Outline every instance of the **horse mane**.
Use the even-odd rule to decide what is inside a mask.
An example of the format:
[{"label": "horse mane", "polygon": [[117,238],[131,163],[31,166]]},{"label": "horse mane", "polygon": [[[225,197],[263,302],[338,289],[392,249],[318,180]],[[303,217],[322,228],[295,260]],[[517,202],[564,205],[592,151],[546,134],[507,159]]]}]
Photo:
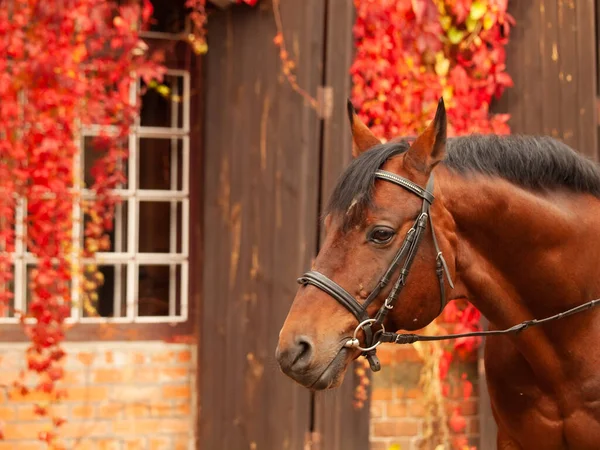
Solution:
[{"label": "horse mane", "polygon": [[[463,174],[476,173],[505,179],[521,187],[535,191],[564,188],[579,193],[587,193],[600,198],[600,166],[576,152],[569,146],[551,137],[511,135],[506,136],[490,135],[470,135],[448,139],[446,158],[442,163],[451,169]],[[390,158],[408,150],[410,144],[406,141],[402,140],[376,146],[354,159],[341,175],[330,198],[326,213],[345,213],[345,227],[352,226],[362,219],[367,208],[371,205],[376,171]]]}]

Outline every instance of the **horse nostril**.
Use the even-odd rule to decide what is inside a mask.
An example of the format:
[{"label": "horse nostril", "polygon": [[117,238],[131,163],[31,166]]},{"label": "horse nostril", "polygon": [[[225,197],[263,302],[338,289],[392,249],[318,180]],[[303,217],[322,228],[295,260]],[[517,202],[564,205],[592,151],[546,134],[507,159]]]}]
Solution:
[{"label": "horse nostril", "polygon": [[311,339],[306,336],[301,335],[296,337],[293,342],[284,347],[278,347],[276,356],[282,370],[286,373],[296,372],[307,367],[311,361],[313,352],[313,345]]},{"label": "horse nostril", "polygon": [[311,359],[313,347],[311,340],[305,336],[300,336],[296,338],[296,355],[291,365],[294,369],[302,368],[307,366]]}]

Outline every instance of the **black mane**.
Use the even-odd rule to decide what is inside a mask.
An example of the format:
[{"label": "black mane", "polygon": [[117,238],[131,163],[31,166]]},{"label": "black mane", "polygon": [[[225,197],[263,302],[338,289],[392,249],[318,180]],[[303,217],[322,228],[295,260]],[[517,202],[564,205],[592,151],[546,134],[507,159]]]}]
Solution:
[{"label": "black mane", "polygon": [[[600,167],[576,152],[564,143],[550,137],[479,135],[470,135],[461,137],[449,138],[447,142],[447,153],[443,164],[456,171],[464,174],[472,172],[503,178],[523,188],[534,190],[565,188],[575,192],[588,193],[600,198]],[[346,213],[352,208],[352,215],[348,217],[351,222],[361,217],[371,201],[374,182],[374,173],[390,158],[405,151],[410,147],[406,141],[378,145],[352,161],[340,177],[329,201],[326,213]]]}]

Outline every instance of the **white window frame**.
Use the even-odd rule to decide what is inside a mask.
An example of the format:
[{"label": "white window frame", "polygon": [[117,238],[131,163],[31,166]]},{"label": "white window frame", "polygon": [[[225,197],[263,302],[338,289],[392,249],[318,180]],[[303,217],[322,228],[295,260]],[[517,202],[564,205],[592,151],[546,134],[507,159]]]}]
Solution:
[{"label": "white window frame", "polygon": [[[73,261],[83,264],[110,265],[115,267],[115,290],[114,294],[115,312],[121,309],[121,270],[126,270],[127,289],[126,294],[126,314],[122,317],[83,317],[83,304],[79,298],[79,276],[74,276],[71,281],[71,317],[66,319],[66,323],[172,323],[187,322],[189,314],[188,295],[189,279],[189,219],[190,125],[190,101],[191,91],[190,74],[188,70],[168,69],[165,76],[181,77],[183,81],[183,93],[177,92],[178,82],[174,86],[173,97],[178,96],[182,105],[182,126],[178,127],[180,105],[176,100],[172,99],[171,127],[155,127],[141,126],[139,117],[129,135],[127,189],[116,189],[112,192],[127,204],[127,247],[124,251],[116,252],[122,246],[120,232],[122,227],[120,214],[115,214],[115,252],[97,252],[93,258],[81,260],[82,211],[81,200],[93,198],[93,191],[76,188],[78,192],[73,208]],[[171,139],[170,190],[143,190],[138,188],[139,184],[139,142],[141,138]],[[170,220],[169,253],[138,253],[139,206],[141,201],[169,202],[171,206]],[[169,266],[169,314],[162,316],[138,316],[139,265],[152,265]],[[36,263],[35,255],[25,251],[24,235],[25,231],[25,199],[18,199],[15,220],[15,251],[13,255],[14,277],[14,309],[24,311],[26,306],[27,267]],[[74,162],[75,173],[83,177],[84,138],[98,135],[102,131],[112,131],[93,126],[83,128],[78,143],[80,150]],[[0,317],[0,324],[19,323],[19,317]],[[130,102],[136,102],[140,81],[130,90]],[[177,143],[181,141],[181,169],[183,173],[179,174]],[[181,229],[178,230],[177,204],[181,204]],[[177,234],[181,232],[181,252],[177,252]],[[177,281],[179,281],[179,314],[177,314]],[[181,267],[179,280],[177,280],[177,266]],[[176,186],[181,178],[181,190]]]}]

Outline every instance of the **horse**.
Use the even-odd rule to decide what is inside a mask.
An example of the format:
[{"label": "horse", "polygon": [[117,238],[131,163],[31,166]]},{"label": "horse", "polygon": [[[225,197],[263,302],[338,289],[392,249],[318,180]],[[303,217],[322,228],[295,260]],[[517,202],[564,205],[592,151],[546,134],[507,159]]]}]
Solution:
[{"label": "horse", "polygon": [[600,167],[557,140],[545,136],[477,135],[447,138],[447,115],[441,98],[433,120],[413,141],[397,138],[383,144],[361,120],[349,101],[349,115],[354,157],[337,181],[324,214],[325,239],[309,271],[300,278],[298,290],[281,329],[275,355],[282,373],[312,391],[338,388],[350,363],[363,354],[377,371],[376,347],[383,342],[400,342],[398,331],[419,331],[440,315],[448,301],[460,299],[469,301],[488,319],[490,332],[555,315],[563,320],[540,323],[523,331],[489,336],[484,343],[484,366],[493,415],[498,426],[497,447],[503,450],[532,449],[600,449],[600,322],[597,309],[563,318],[561,312],[600,296]]}]

